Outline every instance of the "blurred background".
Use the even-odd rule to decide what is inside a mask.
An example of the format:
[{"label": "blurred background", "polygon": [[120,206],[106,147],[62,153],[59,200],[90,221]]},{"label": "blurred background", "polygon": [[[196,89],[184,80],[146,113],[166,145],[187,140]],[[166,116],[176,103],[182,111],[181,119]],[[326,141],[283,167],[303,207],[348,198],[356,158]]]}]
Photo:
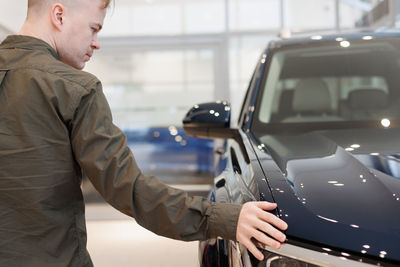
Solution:
[{"label": "blurred background", "polygon": [[[200,140],[187,137],[182,130],[181,120],[190,107],[199,103],[227,99],[232,105],[232,124],[236,121],[249,80],[258,57],[269,41],[283,37],[288,38],[301,34],[314,34],[368,29],[395,28],[399,25],[400,1],[396,0],[115,0],[115,5],[110,8],[100,35],[101,48],[87,65],[85,70],[94,74],[101,80],[113,114],[114,122],[127,134],[128,143],[144,173],[154,174],[170,185],[187,190],[189,194],[206,195],[212,182],[215,144],[209,140]],[[86,180],[83,185],[86,200],[89,238],[88,245],[96,266],[195,266],[197,261],[196,242],[186,243],[172,241],[158,237],[143,230],[125,216],[119,214],[104,204],[95,190]],[[0,0],[0,40],[19,31],[26,14],[27,0]],[[148,244],[154,250],[152,254],[144,244]]]}]

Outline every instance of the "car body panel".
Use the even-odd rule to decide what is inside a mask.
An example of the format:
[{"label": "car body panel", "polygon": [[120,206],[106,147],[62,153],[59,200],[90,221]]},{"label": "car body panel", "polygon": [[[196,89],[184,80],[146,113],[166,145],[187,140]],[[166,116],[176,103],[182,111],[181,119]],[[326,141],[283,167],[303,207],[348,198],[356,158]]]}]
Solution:
[{"label": "car body panel", "polygon": [[[369,153],[377,153],[375,148],[368,153],[367,145],[360,145],[366,154],[353,154],[332,140],[321,134],[310,133],[301,135],[285,136],[266,136],[261,139],[266,146],[258,152],[260,162],[265,172],[275,200],[278,204],[281,216],[290,226],[286,233],[289,237],[294,237],[321,244],[331,248],[340,248],[345,252],[360,254],[367,254],[400,261],[400,216],[396,216],[400,211],[400,181],[398,177],[393,177],[394,172],[397,176],[400,167],[398,161],[387,157],[383,158]],[[393,133],[379,135],[389,144],[395,144],[392,137],[399,136],[399,130],[394,128]],[[352,144],[364,144],[359,140]],[[380,166],[393,166],[385,169]],[[352,138],[356,138],[356,134],[352,133]],[[281,162],[280,167],[274,162]],[[388,147],[392,152],[394,147]],[[337,238],[342,235],[347,238]]]}]

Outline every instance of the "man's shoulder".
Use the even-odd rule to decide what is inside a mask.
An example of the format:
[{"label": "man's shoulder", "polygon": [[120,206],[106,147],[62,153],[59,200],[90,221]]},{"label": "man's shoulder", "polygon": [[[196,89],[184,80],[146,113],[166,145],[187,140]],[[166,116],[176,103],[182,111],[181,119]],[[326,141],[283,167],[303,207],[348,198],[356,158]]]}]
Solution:
[{"label": "man's shoulder", "polygon": [[56,60],[56,62],[54,62],[54,67],[47,70],[50,73],[56,76],[69,82],[77,85],[80,86],[85,89],[89,89],[91,88],[98,83],[100,83],[100,80],[94,75],[88,72],[76,69],[59,61]]},{"label": "man's shoulder", "polygon": [[79,87],[85,90],[89,90],[98,83],[100,83],[99,79],[94,75],[90,73],[80,70],[74,68],[68,65],[53,57],[52,55],[34,51],[30,51],[23,56],[24,60],[15,64],[8,66],[17,71],[20,70],[26,70],[24,71],[30,73],[37,79],[41,78],[45,79],[49,78],[53,81],[63,81],[75,87]]},{"label": "man's shoulder", "polygon": [[[76,69],[54,58],[50,58],[45,65],[41,65],[39,70],[50,74],[56,77],[56,78],[61,79],[86,89],[90,89],[94,85],[97,83],[100,83],[99,79],[94,75],[88,72]],[[38,68],[38,65],[33,65],[32,68]]]}]

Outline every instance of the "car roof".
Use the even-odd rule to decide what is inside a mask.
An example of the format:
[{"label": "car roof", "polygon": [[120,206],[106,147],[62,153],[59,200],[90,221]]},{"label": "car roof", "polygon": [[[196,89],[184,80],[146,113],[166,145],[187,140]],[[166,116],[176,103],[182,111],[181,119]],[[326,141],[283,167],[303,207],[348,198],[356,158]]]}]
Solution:
[{"label": "car roof", "polygon": [[[302,45],[322,43],[338,41],[351,40],[361,40],[364,38],[380,39],[381,38],[396,38],[400,37],[400,30],[381,30],[379,31],[362,31],[342,33],[326,34],[311,34],[299,36],[292,37],[287,39],[274,40],[269,42],[268,47],[270,49],[283,47],[295,45]],[[336,40],[341,37],[343,39]]]}]

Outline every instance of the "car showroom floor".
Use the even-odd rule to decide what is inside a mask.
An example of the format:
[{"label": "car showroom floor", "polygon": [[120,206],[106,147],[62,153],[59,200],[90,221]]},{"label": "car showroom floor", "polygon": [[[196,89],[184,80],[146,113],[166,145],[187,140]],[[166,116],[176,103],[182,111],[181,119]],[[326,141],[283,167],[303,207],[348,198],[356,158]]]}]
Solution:
[{"label": "car showroom floor", "polygon": [[198,242],[188,242],[178,241],[158,236],[140,226],[131,218],[120,213],[107,204],[89,204],[86,206],[88,241],[88,249],[91,255],[95,267],[107,267],[111,266],[122,267],[129,267],[133,266],[138,267],[172,267],[197,266],[197,248]]},{"label": "car showroom floor", "polygon": [[[197,261],[198,255],[197,251],[198,241],[188,242],[178,241],[158,236],[138,225],[135,220],[117,211],[101,199],[98,194],[88,182],[83,182],[83,189],[86,202],[86,215],[88,238],[88,249],[95,267],[107,267],[111,266],[122,267],[129,267],[133,266],[138,267],[183,267],[198,266]],[[164,181],[171,185],[186,190],[189,194],[206,195],[210,188],[208,177],[198,177],[189,184],[174,184],[174,182],[183,182],[175,179]]]}]

